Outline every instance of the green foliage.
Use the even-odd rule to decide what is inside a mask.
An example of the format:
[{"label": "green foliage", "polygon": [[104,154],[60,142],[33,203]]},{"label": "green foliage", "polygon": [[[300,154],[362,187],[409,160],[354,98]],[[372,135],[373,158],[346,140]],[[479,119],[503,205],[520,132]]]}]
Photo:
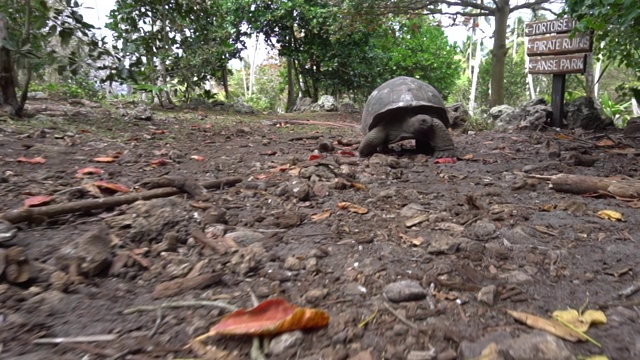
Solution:
[{"label": "green foliage", "polygon": [[[514,58],[512,50],[513,42],[510,43],[511,46],[507,49],[507,53],[505,65],[505,70],[504,85],[506,89],[504,103],[511,106],[516,107],[521,105],[529,99],[527,79],[527,73],[525,65],[525,49],[522,39],[519,39],[515,57]],[[491,58],[487,57],[481,62],[479,75],[476,102],[482,106],[488,106],[490,101],[490,96],[489,92],[491,79],[491,68],[492,70]]]},{"label": "green foliage", "polygon": [[403,75],[415,77],[427,82],[434,86],[447,99],[453,92],[463,71],[462,62],[456,57],[458,50],[455,45],[450,45],[444,31],[429,17],[422,16],[406,19],[400,19],[396,23],[392,22],[389,27],[391,31],[384,37],[378,40],[378,44],[382,53],[388,55],[387,63],[383,63],[385,71],[384,75],[388,78]]},{"label": "green foliage", "polygon": [[104,93],[98,85],[96,81],[91,79],[92,78],[85,74],[84,75],[72,76],[63,76],[56,82],[37,82],[32,84],[29,91],[40,91],[48,93],[51,97],[77,98],[95,101],[100,101],[104,99]]},{"label": "green foliage", "polygon": [[[98,40],[93,31],[95,27],[85,21],[79,11],[81,5],[75,0],[58,1],[34,0],[0,2],[0,14],[7,17],[7,39],[1,44],[11,50],[16,73],[23,84],[20,84],[23,92],[21,101],[26,99],[31,79],[43,82],[51,69],[56,69],[58,76],[63,76],[59,86],[65,94],[95,96],[94,90],[87,81],[89,73],[97,68],[97,62],[112,56],[104,44],[104,38]],[[20,103],[18,113],[25,104]],[[68,75],[79,78],[63,77]]]},{"label": "green foliage", "polygon": [[[606,59],[613,60],[627,68],[636,70],[636,75],[640,78],[640,7],[636,0],[566,0],[566,7],[569,14],[579,21],[575,31],[594,31],[594,52],[603,54]],[[603,47],[597,46],[602,42],[606,43]]]},{"label": "green foliage", "polygon": [[622,128],[626,126],[630,118],[630,114],[629,109],[631,105],[631,101],[617,103],[610,99],[608,93],[605,92],[603,96],[599,100],[601,109],[605,115],[609,118],[613,120],[615,125]]},{"label": "green foliage", "polygon": [[[242,71],[235,71],[233,75],[230,79],[230,86],[233,90],[231,95],[235,98],[241,98],[248,104],[252,106],[255,110],[263,112],[270,111],[277,111],[285,106],[283,96],[283,94],[286,89],[286,72],[283,65],[271,58],[268,63],[257,68],[257,72],[255,76],[255,82],[253,92],[249,97],[245,95],[243,75]],[[248,64],[244,63],[246,65],[245,72],[247,82],[249,81],[248,76],[249,71]]]}]

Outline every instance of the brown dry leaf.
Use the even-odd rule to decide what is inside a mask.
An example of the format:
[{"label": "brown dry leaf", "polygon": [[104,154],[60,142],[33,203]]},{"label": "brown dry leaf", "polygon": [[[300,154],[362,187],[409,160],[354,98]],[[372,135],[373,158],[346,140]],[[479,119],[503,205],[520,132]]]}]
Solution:
[{"label": "brown dry leaf", "polygon": [[556,204],[543,204],[539,206],[539,209],[542,211],[550,212],[554,210],[556,208]]},{"label": "brown dry leaf", "polygon": [[266,300],[250,310],[241,309],[237,310],[221,319],[219,323],[210,329],[209,332],[194,339],[193,343],[215,335],[246,335],[255,336],[274,335],[291,331],[325,327],[329,324],[329,316],[325,311],[309,308],[302,308],[288,303],[283,299],[276,298]]},{"label": "brown dry leaf", "polygon": [[278,166],[275,168],[271,169],[272,172],[283,172],[291,168],[291,165],[289,164],[285,164],[283,165]]},{"label": "brown dry leaf", "polygon": [[31,158],[20,157],[16,159],[16,162],[24,162],[32,164],[39,164],[47,162],[45,161],[47,160],[41,157]]},{"label": "brown dry leaf", "polygon": [[104,163],[111,163],[116,161],[116,158],[112,157],[98,157],[93,159],[95,162]]},{"label": "brown dry leaf", "polygon": [[474,154],[468,154],[464,156],[461,158],[464,160],[470,160],[474,159]]},{"label": "brown dry leaf", "polygon": [[55,199],[53,196],[33,196],[26,199],[25,199],[23,203],[24,207],[34,207],[48,204],[49,203]]},{"label": "brown dry leaf", "polygon": [[421,236],[415,237],[411,237],[407,235],[400,233],[399,236],[401,237],[403,241],[406,241],[410,243],[415,246],[419,246],[425,241],[423,237]]},{"label": "brown dry leaf", "polygon": [[160,158],[155,160],[154,160],[150,162],[150,165],[153,166],[157,167],[158,166],[164,166],[168,164],[168,160],[164,158]]},{"label": "brown dry leaf", "polygon": [[76,176],[74,177],[81,178],[85,175],[92,175],[94,174],[99,175],[103,174],[103,170],[100,169],[95,167],[85,167],[87,168],[82,168],[77,170]]},{"label": "brown dry leaf", "polygon": [[99,189],[104,189],[116,192],[128,193],[129,192],[129,188],[125,186],[120,184],[112,183],[105,181],[97,181],[93,182],[94,187],[95,186]]},{"label": "brown dry leaf", "polygon": [[640,153],[640,150],[636,149],[632,147],[626,147],[622,148],[608,149],[604,151],[609,154],[617,154],[630,155],[628,154],[634,155]]},{"label": "brown dry leaf", "polygon": [[191,156],[191,159],[198,161],[203,161],[206,159],[202,156],[198,155],[195,155]]},{"label": "brown dry leaf", "polygon": [[528,313],[511,310],[507,310],[508,313],[517,320],[533,328],[545,331],[551,334],[572,342],[583,341],[587,339],[557,321],[543,318]]},{"label": "brown dry leaf", "polygon": [[574,138],[571,136],[560,133],[559,133],[555,135],[556,138],[564,140],[571,140]]},{"label": "brown dry leaf", "polygon": [[366,186],[360,183],[351,183],[351,186],[359,190],[366,190]]},{"label": "brown dry leaf", "polygon": [[368,213],[368,209],[364,207],[348,202],[339,202],[337,205],[338,208],[347,210],[350,212],[352,212],[360,214],[364,214]]},{"label": "brown dry leaf", "polygon": [[608,138],[602,138],[596,142],[596,146],[603,147],[607,147],[614,146],[616,143],[612,140]]},{"label": "brown dry leaf", "polygon": [[332,212],[329,210],[325,210],[320,213],[317,213],[310,216],[311,220],[314,221],[319,221],[328,218],[331,214]]}]

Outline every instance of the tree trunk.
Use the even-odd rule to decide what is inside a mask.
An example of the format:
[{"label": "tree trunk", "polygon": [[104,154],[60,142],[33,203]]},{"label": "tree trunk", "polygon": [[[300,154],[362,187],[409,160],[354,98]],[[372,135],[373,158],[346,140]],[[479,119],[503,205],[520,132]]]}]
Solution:
[{"label": "tree trunk", "polygon": [[[472,80],[470,94],[469,107],[469,111],[472,115],[476,107],[476,99],[477,83],[479,75],[480,65],[482,61],[481,54],[482,40],[480,36],[480,31],[475,26],[472,35],[472,40],[470,49],[473,54],[473,39],[476,38],[476,48],[475,55],[472,59],[471,64],[472,74],[471,72]],[[477,18],[473,21],[480,21]]]},{"label": "tree trunk", "polygon": [[[20,116],[20,105],[17,98],[15,76],[15,70],[12,63],[11,53],[9,49],[0,44],[0,104],[2,109],[10,115]],[[7,19],[4,14],[0,13],[0,40],[5,40],[8,38],[7,29]]]},{"label": "tree trunk", "polygon": [[222,83],[225,95],[225,98],[228,102],[231,97],[229,88],[228,77],[228,73],[227,64],[225,64],[221,71],[222,77]]},{"label": "tree trunk", "polygon": [[495,0],[495,21],[494,40],[492,52],[491,87],[491,96],[490,107],[492,107],[504,104],[504,79],[505,65],[507,50],[506,46],[507,38],[507,33],[508,19],[510,11],[509,4],[509,0]]},{"label": "tree trunk", "polygon": [[289,57],[287,57],[287,100],[285,112],[289,112],[293,111],[297,101],[295,90],[294,69],[293,60]]},{"label": "tree trunk", "polygon": [[597,99],[595,95],[595,78],[593,62],[593,57],[592,53],[588,53],[587,55],[585,67],[585,90],[586,96],[590,97],[597,102]]}]

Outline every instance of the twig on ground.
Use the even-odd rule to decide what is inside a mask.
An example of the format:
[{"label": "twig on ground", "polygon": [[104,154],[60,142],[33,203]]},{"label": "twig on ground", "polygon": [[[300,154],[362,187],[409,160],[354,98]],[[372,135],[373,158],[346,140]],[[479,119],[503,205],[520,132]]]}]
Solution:
[{"label": "twig on ground", "polygon": [[175,302],[168,302],[157,305],[151,305],[135,307],[124,310],[122,314],[130,314],[138,312],[155,311],[159,309],[171,308],[192,307],[217,307],[225,309],[231,311],[237,310],[237,307],[220,301],[177,301]]},{"label": "twig on ground", "polygon": [[120,335],[108,334],[101,335],[91,335],[87,336],[67,337],[43,338],[36,339],[31,342],[34,344],[54,344],[71,343],[94,342],[105,342],[112,341],[118,338]]}]

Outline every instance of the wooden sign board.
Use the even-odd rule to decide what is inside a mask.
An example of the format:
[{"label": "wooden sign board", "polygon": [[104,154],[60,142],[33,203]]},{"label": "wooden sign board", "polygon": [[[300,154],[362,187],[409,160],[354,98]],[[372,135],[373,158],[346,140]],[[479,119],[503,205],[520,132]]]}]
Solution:
[{"label": "wooden sign board", "polygon": [[528,70],[529,74],[580,74],[585,72],[586,66],[586,54],[572,54],[574,55],[554,56],[542,56],[529,58]]},{"label": "wooden sign board", "polygon": [[528,39],[527,50],[527,56],[538,55],[559,55],[591,52],[592,48],[592,39],[590,35],[584,34],[577,34],[571,39],[568,33],[561,35],[556,35],[533,37]]},{"label": "wooden sign board", "polygon": [[553,33],[566,33],[571,31],[575,27],[576,21],[570,18],[561,18],[559,19],[549,20],[534,22],[525,23],[525,36],[532,36],[548,34]]}]

